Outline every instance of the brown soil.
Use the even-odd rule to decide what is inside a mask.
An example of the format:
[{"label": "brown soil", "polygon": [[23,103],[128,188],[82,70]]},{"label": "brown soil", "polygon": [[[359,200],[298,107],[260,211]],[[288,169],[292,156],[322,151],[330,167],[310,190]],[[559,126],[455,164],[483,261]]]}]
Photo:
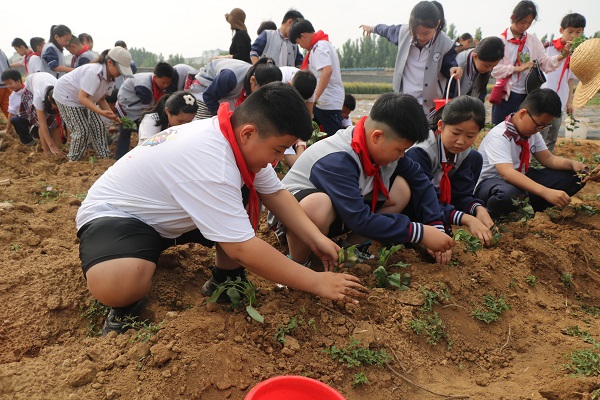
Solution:
[{"label": "brown soil", "polygon": [[[272,376],[288,374],[309,376],[333,386],[348,399],[441,399],[414,384],[436,393],[474,399],[583,399],[600,386],[600,378],[571,377],[565,365],[571,352],[592,347],[580,338],[564,334],[567,327],[577,326],[600,341],[600,216],[569,207],[551,214],[538,213],[533,220],[504,224],[508,230],[496,246],[475,253],[464,252],[464,242],[457,245],[452,266],[434,265],[420,249],[404,249],[392,256],[392,263],[402,261],[412,264],[405,270],[391,267],[390,272],[409,272],[412,278],[409,290],[372,289],[369,299],[358,306],[324,300],[297,290],[277,289],[273,283],[251,276],[259,290],[257,310],[266,318],[263,325],[249,318],[244,308],[230,311],[226,305],[205,304],[199,288],[209,276],[207,267],[212,264],[213,251],[196,245],[174,247],[162,255],[149,298],[148,318],[161,329],[146,342],[148,330],[104,337],[92,336],[102,324],[102,316],[87,317],[83,315],[93,303],[80,269],[74,215],[90,185],[112,164],[113,160],[58,161],[21,145],[9,135],[0,144],[1,169],[0,180],[9,179],[11,184],[0,186],[0,304],[0,399],[164,399],[242,399],[255,384]],[[450,297],[433,306],[445,325],[446,338],[434,346],[410,329],[410,321],[421,316],[422,287],[434,292],[445,288]],[[388,367],[369,366],[347,367],[322,351],[329,346],[345,347],[353,338],[359,339],[362,346],[385,350],[392,356]],[[505,296],[510,309],[489,325],[474,318],[471,310],[482,305],[484,295]],[[597,142],[560,141],[556,152],[574,156],[578,153],[588,158],[600,152]],[[578,195],[579,203],[600,208],[598,184],[590,184]],[[375,260],[351,269],[368,287],[374,287]],[[273,336],[295,316],[299,326],[288,334],[284,347]],[[354,375],[364,371],[370,383],[353,388]],[[263,225],[258,235],[285,251]],[[565,272],[573,275],[570,288],[563,281]],[[528,276],[536,276],[537,285],[525,283]]]}]

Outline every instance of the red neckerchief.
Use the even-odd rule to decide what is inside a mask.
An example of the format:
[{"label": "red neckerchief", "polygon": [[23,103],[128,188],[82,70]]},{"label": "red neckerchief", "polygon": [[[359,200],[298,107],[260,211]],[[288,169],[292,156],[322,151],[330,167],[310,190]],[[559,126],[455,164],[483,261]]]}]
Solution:
[{"label": "red neckerchief", "polygon": [[[440,201],[444,204],[450,204],[451,200],[451,184],[448,172],[454,167],[454,164],[449,162],[442,162],[441,159],[443,150],[443,145],[439,139],[438,141],[440,161],[443,173],[441,178],[439,187],[440,193]],[[434,131],[437,139],[441,135],[439,130]]]},{"label": "red neckerchief", "polygon": [[255,230],[257,229],[259,218],[259,200],[257,192],[254,185],[255,174],[249,171],[235,137],[231,123],[231,116],[233,112],[229,110],[229,102],[224,102],[220,104],[217,114],[217,116],[222,134],[226,138],[230,145],[234,154],[236,164],[241,174],[244,184],[249,190],[249,200],[247,210],[252,225]]},{"label": "red neckerchief", "polygon": [[157,85],[155,80],[155,76],[153,76],[152,79],[152,86],[153,98],[156,104],[157,103],[158,103],[164,92],[164,90],[160,89]]},{"label": "red neckerchief", "polygon": [[[507,38],[507,33],[509,28],[507,28],[502,34],[507,41],[513,44],[519,45],[517,53],[516,60],[514,65],[518,65],[519,66],[521,65],[520,58],[519,56],[525,45],[527,36],[527,32],[526,32],[522,35],[520,39],[514,38],[514,37],[510,39]],[[518,79],[520,79],[520,71],[518,74]]]},{"label": "red neckerchief", "polygon": [[509,139],[515,140],[513,141],[522,148],[520,156],[520,164],[518,170],[520,172],[522,172],[524,166],[524,172],[527,173],[529,168],[531,155],[530,150],[530,144],[528,140],[530,138],[523,138],[518,132],[512,121],[514,113],[507,116],[505,120],[506,129],[503,135]]},{"label": "red neckerchief", "polygon": [[28,72],[28,66],[31,56],[35,54],[30,48],[29,51],[23,58],[23,62],[25,69],[27,75]]},{"label": "red neckerchief", "polygon": [[[556,91],[559,92],[563,77],[566,71],[570,66],[570,54],[566,59],[565,63],[563,64],[563,68],[560,77],[557,89]],[[552,41],[553,46],[555,47],[557,51],[562,52],[564,45],[562,42],[562,38],[559,38]]]},{"label": "red neckerchief", "polygon": [[242,89],[242,91],[235,104],[235,107],[237,107],[243,103],[248,96],[246,93],[244,89]]},{"label": "red neckerchief", "polygon": [[301,70],[305,70],[308,68],[309,62],[309,58],[311,50],[318,41],[323,40],[329,41],[329,38],[327,34],[325,34],[321,29],[313,34],[310,45],[310,49],[306,55],[306,56],[303,61],[301,68]]},{"label": "red neckerchief", "polygon": [[86,46],[83,46],[82,48],[77,54],[73,55],[71,62],[71,67],[75,68],[75,66],[79,57],[85,52],[89,50],[89,48],[86,44]]},{"label": "red neckerchief", "polygon": [[367,116],[363,116],[356,126],[355,126],[351,144],[352,149],[358,154],[364,171],[367,176],[374,176],[373,191],[372,198],[371,211],[374,212],[377,204],[379,191],[380,191],[390,200],[388,189],[382,181],[380,167],[372,163],[367,146],[364,125]]},{"label": "red neckerchief", "polygon": [[61,140],[64,140],[66,137],[63,126],[62,118],[60,113],[58,109],[56,109],[55,112],[55,118],[59,127],[61,138]]}]

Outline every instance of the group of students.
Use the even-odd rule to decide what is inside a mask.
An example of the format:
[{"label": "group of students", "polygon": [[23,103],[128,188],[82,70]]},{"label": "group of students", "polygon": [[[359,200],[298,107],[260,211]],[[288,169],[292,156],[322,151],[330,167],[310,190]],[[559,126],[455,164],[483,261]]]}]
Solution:
[{"label": "group of students", "polygon": [[[379,96],[368,115],[304,149],[281,181],[272,167],[292,147],[311,138],[313,114],[323,124],[337,119],[337,112],[319,114],[317,109],[328,102],[327,86],[321,80],[335,69],[335,65],[319,68],[333,48],[322,31],[314,32],[311,23],[296,14],[284,20],[279,29],[263,31],[251,49],[252,64],[232,58],[214,59],[195,74],[184,74],[183,90],[163,97],[175,74],[167,67],[127,79],[119,91],[117,106],[132,116],[134,108],[126,109],[128,96],[137,96],[155,106],[140,119],[155,132],[107,170],[90,189],[76,216],[83,272],[92,295],[111,308],[102,333],[126,331],[125,316],[138,316],[143,310],[161,251],[176,244],[195,243],[216,248],[216,261],[201,293],[209,297],[225,280],[246,279],[246,269],[272,281],[330,299],[358,303],[368,291],[352,274],[333,272],[338,263],[338,249],[356,244],[366,251],[372,239],[384,244],[421,243],[437,263],[448,264],[453,251],[452,225],[465,225],[485,245],[491,245],[494,220],[514,210],[513,199],[528,196],[536,212],[551,206],[565,207],[586,182],[599,180],[583,163],[555,156],[548,149],[540,133],[560,117],[565,106],[554,88],[533,89],[513,107],[527,63],[519,63],[521,52],[545,58],[540,64],[549,70],[569,61],[570,29],[580,29],[566,22],[561,40],[553,48],[559,54],[541,55],[526,30],[538,13],[530,1],[519,2],[504,36],[482,39],[476,47],[465,51],[465,65],[457,65],[453,42],[443,33],[443,8],[435,1],[420,1],[412,11],[409,25],[361,27],[367,34],[380,33],[399,46],[394,78],[394,92]],[[484,126],[486,86],[490,75],[512,79],[496,114],[507,112],[475,150],[471,147]],[[262,203],[269,211],[269,223],[285,234],[289,251],[287,257],[256,236]],[[109,76],[129,74],[126,52],[112,49],[94,69]],[[440,97],[451,75],[461,78],[461,93],[438,110],[432,109],[433,100]],[[300,84],[297,53],[277,53],[288,46],[300,46],[309,51],[300,64],[317,71],[305,76],[311,84]],[[63,97],[56,100],[62,116],[71,113]],[[324,271],[308,268],[314,255],[322,261]],[[543,168],[529,168],[532,155]],[[579,14],[565,17],[567,21],[581,21]],[[276,62],[287,59],[294,66],[279,66]],[[559,81],[573,78],[564,72]],[[579,46],[594,47],[591,40]],[[339,104],[340,118],[345,95]]]}]

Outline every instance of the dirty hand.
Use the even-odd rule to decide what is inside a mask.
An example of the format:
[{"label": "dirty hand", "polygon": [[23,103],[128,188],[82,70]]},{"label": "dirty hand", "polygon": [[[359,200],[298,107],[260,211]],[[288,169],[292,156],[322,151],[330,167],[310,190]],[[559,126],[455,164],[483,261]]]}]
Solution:
[{"label": "dirty hand", "polygon": [[545,200],[554,205],[562,208],[567,206],[571,201],[571,197],[565,192],[560,190],[550,189],[546,189],[542,195]]},{"label": "dirty hand", "polygon": [[363,29],[363,35],[366,35],[366,37],[370,37],[370,36],[373,31],[371,26],[362,24],[364,25],[361,25],[358,27]]},{"label": "dirty hand", "polygon": [[463,72],[462,68],[460,67],[452,67],[450,70],[450,74],[452,77],[453,75],[455,79],[460,80],[462,76]]},{"label": "dirty hand", "polygon": [[423,235],[422,244],[427,248],[435,252],[444,252],[451,249],[455,244],[454,240],[444,232],[432,226],[428,225],[423,225]]},{"label": "dirty hand", "polygon": [[594,169],[588,172],[586,177],[581,182],[585,183],[589,181],[595,182],[599,182],[600,180],[600,165]]},{"label": "dirty hand", "polygon": [[433,252],[432,250],[428,249],[427,250],[428,254],[434,258],[435,258],[436,263],[444,265],[448,265],[450,263],[452,254],[452,250],[448,250],[441,252]]},{"label": "dirty hand", "polygon": [[476,218],[473,218],[466,224],[469,229],[472,235],[476,236],[483,245],[487,247],[490,247],[492,243],[492,237],[493,235],[491,231],[483,222]]},{"label": "dirty hand", "polygon": [[330,239],[323,235],[322,235],[311,245],[311,249],[315,255],[317,255],[322,261],[325,271],[333,271],[338,264],[338,252],[340,248],[337,244]]},{"label": "dirty hand", "polygon": [[482,206],[476,207],[475,214],[475,215],[477,219],[481,221],[487,228],[491,229],[495,224],[486,208]]},{"label": "dirty hand", "polygon": [[49,147],[50,152],[55,156],[61,158],[65,158],[66,156],[66,154],[60,149],[55,145],[52,143]]},{"label": "dirty hand", "polygon": [[359,300],[367,297],[368,289],[360,284],[360,280],[356,277],[352,275],[343,273],[324,272],[320,272],[318,282],[313,293],[322,297],[333,300],[341,300],[348,303],[359,304]]}]

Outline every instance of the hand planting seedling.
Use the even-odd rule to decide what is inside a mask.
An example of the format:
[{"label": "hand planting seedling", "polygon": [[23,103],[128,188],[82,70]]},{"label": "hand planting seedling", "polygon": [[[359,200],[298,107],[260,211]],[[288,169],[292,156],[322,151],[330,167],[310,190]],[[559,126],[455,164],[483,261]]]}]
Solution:
[{"label": "hand planting seedling", "polygon": [[356,253],[356,244],[346,248],[341,248],[338,252],[338,264],[345,264],[346,267],[353,267],[358,261],[358,257]]},{"label": "hand planting seedling", "polygon": [[121,124],[123,128],[123,129],[131,131],[137,131],[138,128],[136,123],[129,118],[127,117],[122,117],[121,119],[120,117]]},{"label": "hand planting seedling", "polygon": [[454,236],[454,240],[458,242],[465,242],[465,247],[464,252],[471,252],[475,253],[483,248],[482,244],[477,237],[471,234],[462,228],[457,230]]},{"label": "hand planting seedling", "polygon": [[231,306],[234,308],[238,308],[241,303],[247,303],[246,310],[249,316],[258,322],[263,323],[265,318],[253,307],[257,304],[256,297],[256,290],[254,286],[250,281],[241,279],[241,277],[237,277],[235,281],[230,280],[229,278],[224,282],[218,285],[212,296],[205,302],[210,303],[217,302],[220,295],[225,291],[231,302]]},{"label": "hand planting seedling", "polygon": [[403,274],[399,273],[395,273],[389,274],[386,270],[384,266],[380,266],[374,270],[373,274],[377,280],[376,287],[381,288],[385,288],[392,287],[397,289],[401,291],[408,290],[410,284],[411,278],[410,274],[406,273]]}]

